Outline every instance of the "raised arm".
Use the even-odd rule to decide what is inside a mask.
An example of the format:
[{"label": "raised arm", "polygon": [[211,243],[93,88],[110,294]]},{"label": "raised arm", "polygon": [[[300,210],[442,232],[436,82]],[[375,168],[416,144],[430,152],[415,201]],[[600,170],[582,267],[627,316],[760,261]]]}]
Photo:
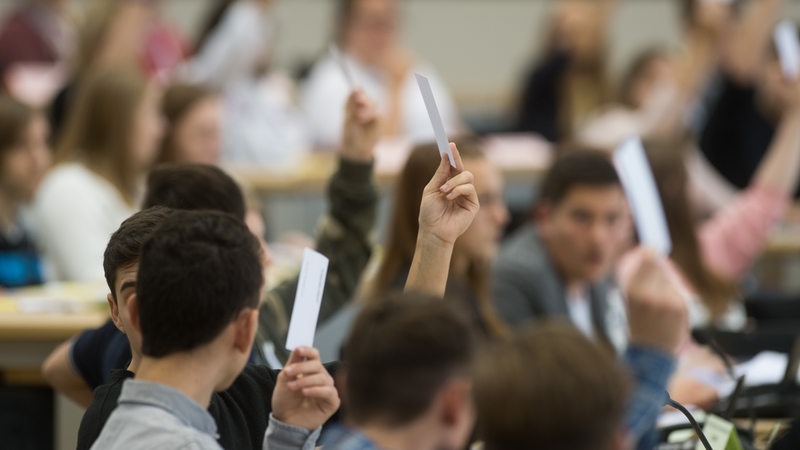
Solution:
[{"label": "raised arm", "polygon": [[[374,106],[363,92],[356,90],[348,98],[339,167],[333,176],[328,188],[329,212],[321,221],[316,242],[317,250],[330,259],[319,320],[321,324],[351,299],[357,288],[362,274],[372,254],[372,236],[377,214],[378,192],[373,180],[373,150],[379,138],[379,119]],[[260,339],[268,339],[274,343],[276,352],[282,360],[289,356],[283,349],[297,286],[297,276],[280,284],[268,292],[260,316]]]},{"label": "raised arm", "polygon": [[461,158],[455,145],[451,143],[450,147],[453,153],[457,168],[451,167],[446,156],[442,159],[436,172],[423,191],[420,208],[419,225],[416,247],[405,289],[424,292],[443,297],[450,267],[450,260],[456,239],[468,229],[479,208],[479,202],[474,185],[472,173],[463,170]]}]

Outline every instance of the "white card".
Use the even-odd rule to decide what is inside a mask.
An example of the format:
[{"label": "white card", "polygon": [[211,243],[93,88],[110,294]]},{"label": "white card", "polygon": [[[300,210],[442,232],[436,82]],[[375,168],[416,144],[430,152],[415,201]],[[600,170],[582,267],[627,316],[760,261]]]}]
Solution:
[{"label": "white card", "polygon": [[798,40],[797,28],[795,24],[788,20],[782,20],[776,27],[774,31],[774,39],[780,61],[785,77],[791,80],[796,80],[800,74],[800,43]]},{"label": "white card", "polygon": [[323,294],[329,260],[321,254],[306,247],[304,251],[303,260],[299,276],[297,289],[287,337],[286,348],[291,351],[300,346],[313,346],[313,342]]},{"label": "white card", "polygon": [[642,143],[637,136],[624,141],[616,151],[614,155],[614,163],[630,203],[635,223],[641,244],[652,248],[662,255],[668,255],[671,250],[671,240],[668,227],[660,198]]},{"label": "white card", "polygon": [[339,49],[335,44],[331,43],[329,46],[329,50],[333,58],[339,66],[349,86],[350,90],[353,90],[356,86],[355,79],[346,59],[342,53]]},{"label": "white card", "polygon": [[430,119],[433,127],[436,142],[441,155],[447,154],[451,166],[455,168],[456,166],[455,162],[438,108],[436,104],[435,100],[429,80],[424,76],[419,74],[415,74],[418,85],[421,93]]}]

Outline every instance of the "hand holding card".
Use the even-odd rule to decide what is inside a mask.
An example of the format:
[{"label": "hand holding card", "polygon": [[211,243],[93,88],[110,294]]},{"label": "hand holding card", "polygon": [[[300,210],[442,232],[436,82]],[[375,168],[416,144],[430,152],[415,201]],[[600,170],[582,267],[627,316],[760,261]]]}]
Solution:
[{"label": "hand holding card", "polygon": [[299,276],[297,289],[287,337],[286,348],[291,351],[300,346],[312,347],[323,294],[329,260],[321,254],[306,247]]},{"label": "hand holding card", "polygon": [[623,142],[614,154],[614,163],[626,194],[629,200],[640,242],[644,246],[651,247],[664,257],[671,252],[671,240],[660,196],[642,144],[638,137],[632,137]]}]

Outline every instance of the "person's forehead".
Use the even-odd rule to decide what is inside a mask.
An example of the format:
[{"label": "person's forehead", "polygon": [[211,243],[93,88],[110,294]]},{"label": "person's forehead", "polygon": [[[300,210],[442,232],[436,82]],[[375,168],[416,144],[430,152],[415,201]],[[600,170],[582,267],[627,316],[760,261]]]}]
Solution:
[{"label": "person's forehead", "polygon": [[625,198],[621,186],[613,184],[607,185],[576,185],[568,190],[560,203],[562,207],[575,207],[579,206],[594,209],[615,209],[623,207]]},{"label": "person's forehead", "polygon": [[116,270],[116,288],[118,289],[125,283],[131,281],[135,281],[137,277],[138,269],[138,260],[132,263],[125,266],[118,267]]}]

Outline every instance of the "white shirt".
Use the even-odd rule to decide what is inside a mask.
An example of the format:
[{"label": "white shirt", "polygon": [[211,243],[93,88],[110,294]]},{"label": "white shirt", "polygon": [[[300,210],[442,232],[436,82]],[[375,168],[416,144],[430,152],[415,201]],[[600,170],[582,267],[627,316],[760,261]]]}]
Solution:
[{"label": "white shirt", "polygon": [[94,281],[104,279],[103,256],[110,236],[124,220],[135,212],[125,201],[117,189],[108,181],[79,163],[65,163],[53,168],[44,179],[35,199],[31,213],[31,224],[34,229],[34,234],[42,249],[46,275],[49,279],[68,281]]},{"label": "white shirt", "polygon": [[584,289],[581,293],[567,295],[567,304],[570,318],[573,323],[582,333],[588,337],[593,338],[595,334],[594,331],[594,325],[592,319],[591,305]]},{"label": "white shirt", "polygon": [[[341,130],[345,115],[344,110],[350,87],[338,63],[328,54],[316,63],[303,89],[301,96],[301,106],[308,118],[316,145],[326,148],[338,148],[341,140]],[[447,133],[451,134],[457,131],[460,122],[455,105],[447,89],[432,68],[424,66],[417,66],[410,70],[402,88],[401,101],[400,137],[409,139],[413,142],[425,142],[434,140],[433,129],[413,73],[418,72],[428,77]],[[353,76],[355,84],[362,89],[376,104],[378,111],[384,116],[388,113],[389,105],[388,76],[362,64],[348,55],[343,55]]]}]

